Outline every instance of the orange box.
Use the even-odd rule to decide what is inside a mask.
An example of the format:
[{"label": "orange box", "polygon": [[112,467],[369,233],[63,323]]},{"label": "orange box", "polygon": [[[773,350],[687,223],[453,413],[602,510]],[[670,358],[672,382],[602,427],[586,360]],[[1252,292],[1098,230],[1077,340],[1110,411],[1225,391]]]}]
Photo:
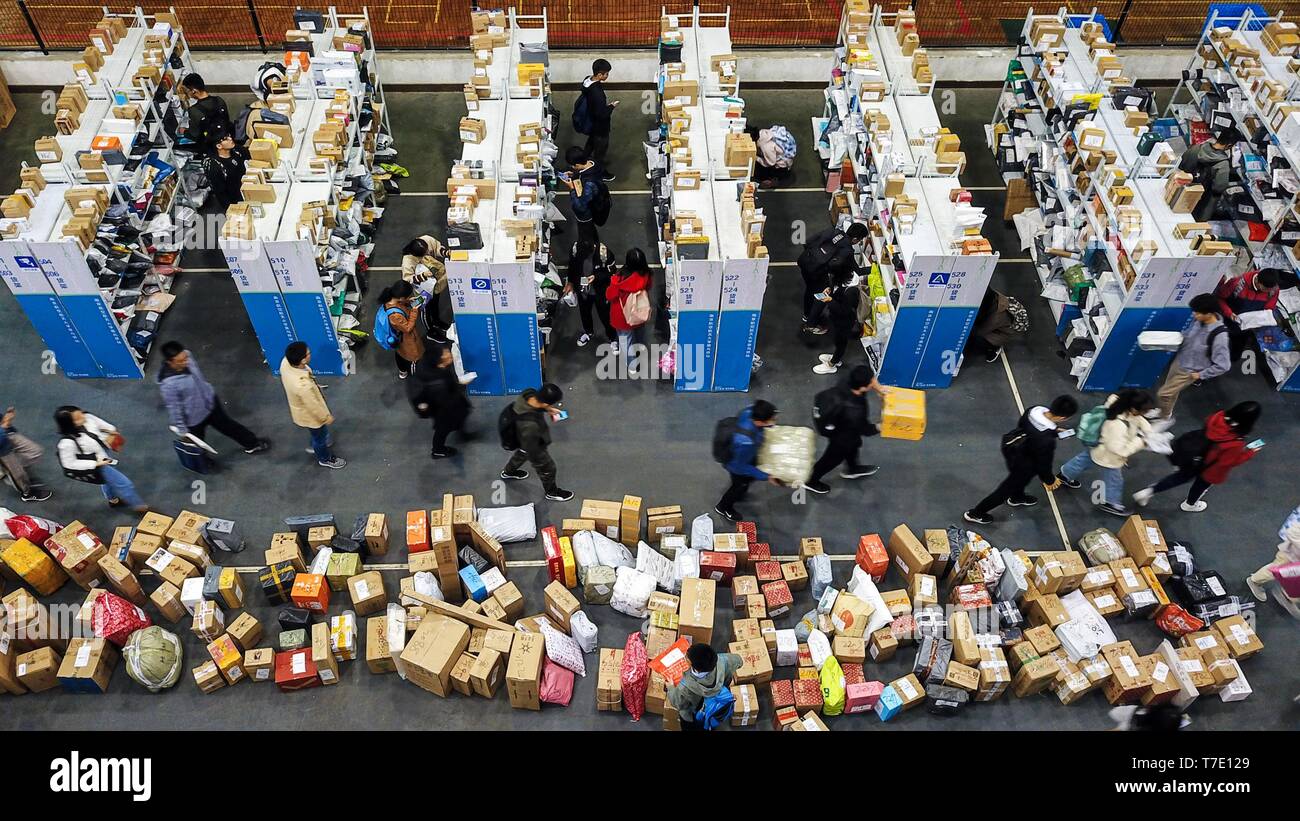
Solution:
[{"label": "orange box", "polygon": [[121,151],[122,147],[120,139],[115,136],[110,136],[100,135],[93,138],[90,148],[95,151]]},{"label": "orange box", "polygon": [[327,612],[329,607],[330,591],[325,575],[319,574],[300,574],[295,575],[294,583],[291,592],[291,599],[298,607],[317,612]]},{"label": "orange box", "polygon": [[244,678],[244,671],[242,665],[243,655],[229,634],[224,634],[207,645],[209,655],[228,684],[236,684]]},{"label": "orange box", "polygon": [[878,582],[882,581],[888,570],[890,562],[888,553],[878,534],[867,534],[860,537],[859,544],[855,559],[857,564],[872,577],[873,581]]},{"label": "orange box", "polygon": [[430,549],[430,539],[428,513],[424,510],[413,510],[407,512],[406,540],[409,553],[423,552]]}]

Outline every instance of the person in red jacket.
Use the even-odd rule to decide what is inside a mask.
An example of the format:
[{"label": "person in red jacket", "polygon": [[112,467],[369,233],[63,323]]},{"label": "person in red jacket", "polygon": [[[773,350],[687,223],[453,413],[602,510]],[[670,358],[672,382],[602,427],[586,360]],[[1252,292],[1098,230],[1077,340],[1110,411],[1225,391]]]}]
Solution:
[{"label": "person in red jacket", "polygon": [[1255,334],[1250,330],[1242,330],[1240,322],[1240,314],[1258,311],[1273,311],[1278,303],[1282,270],[1273,268],[1265,268],[1257,270],[1250,270],[1233,277],[1225,277],[1215,289],[1214,294],[1219,300],[1222,315],[1229,334],[1231,360],[1236,361],[1250,344]]},{"label": "person in red jacket", "polygon": [[610,321],[617,334],[617,350],[626,360],[636,332],[648,321],[648,316],[629,319],[625,310],[628,300],[633,298],[636,294],[648,292],[652,283],[652,276],[643,251],[638,248],[632,248],[625,254],[625,265],[612,277],[605,294],[610,306]]},{"label": "person in red jacket", "polygon": [[1134,493],[1134,501],[1139,505],[1146,505],[1154,494],[1187,483],[1192,483],[1181,509],[1187,512],[1202,512],[1208,507],[1203,498],[1210,487],[1225,482],[1232,469],[1252,459],[1263,445],[1263,440],[1247,441],[1262,412],[1259,402],[1247,401],[1210,415],[1202,431],[1191,431],[1180,436],[1173,442],[1173,452],[1169,458],[1179,469],[1155,484]]}]

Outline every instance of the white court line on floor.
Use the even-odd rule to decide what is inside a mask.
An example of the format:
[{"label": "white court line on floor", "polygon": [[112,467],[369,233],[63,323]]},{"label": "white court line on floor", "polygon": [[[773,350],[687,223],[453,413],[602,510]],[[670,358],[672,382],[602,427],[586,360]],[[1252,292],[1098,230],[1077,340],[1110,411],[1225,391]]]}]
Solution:
[{"label": "white court line on floor", "polygon": [[[1070,540],[1057,504],[1054,497],[1054,492],[1045,488],[1049,504],[1056,522],[1061,539],[1066,551],[1072,550]],[[1007,379],[1020,414],[1024,414],[1025,406],[1017,385],[1010,363],[1004,349],[1001,357]]]}]

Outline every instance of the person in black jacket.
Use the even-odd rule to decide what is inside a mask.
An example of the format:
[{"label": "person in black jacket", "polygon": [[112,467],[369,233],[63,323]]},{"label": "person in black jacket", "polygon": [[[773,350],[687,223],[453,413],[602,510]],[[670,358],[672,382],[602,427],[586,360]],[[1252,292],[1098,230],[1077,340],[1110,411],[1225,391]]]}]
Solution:
[{"label": "person in black jacket", "polygon": [[1040,405],[1029,408],[1021,417],[1016,428],[1003,437],[1002,452],[1009,474],[998,487],[974,507],[963,514],[965,521],[987,525],[994,521],[989,512],[1005,503],[1012,506],[1033,506],[1038,500],[1024,491],[1030,482],[1036,475],[1049,492],[1061,485],[1053,465],[1056,446],[1062,434],[1061,424],[1073,417],[1078,411],[1078,402],[1072,397],[1063,395],[1056,397],[1047,408]]},{"label": "person in black jacket", "polygon": [[610,319],[610,305],[605,296],[616,262],[614,255],[602,242],[595,245],[580,241],[572,247],[564,292],[575,294],[583,331],[577,340],[578,348],[588,345],[594,331],[593,310],[600,320],[607,339],[612,342],[616,335]]},{"label": "person in black jacket", "polygon": [[615,180],[615,175],[607,170],[605,162],[610,140],[612,112],[619,102],[608,100],[602,83],[608,79],[612,66],[608,61],[602,58],[594,61],[592,65],[592,74],[584,79],[580,95],[585,99],[591,126],[585,148],[588,155],[594,160],[603,180],[607,182]]},{"label": "person in black jacket", "polygon": [[208,93],[204,79],[198,73],[190,73],[182,80],[180,85],[183,93],[190,101],[188,109],[188,124],[185,130],[185,136],[195,143],[196,150],[201,153],[208,153],[214,149],[216,141],[215,136],[220,129],[233,130],[226,103],[223,98]]},{"label": "person in black jacket", "polygon": [[566,152],[565,158],[570,170],[560,173],[559,180],[570,190],[570,202],[577,225],[577,242],[594,246],[599,244],[599,235],[595,220],[595,210],[600,193],[601,182],[597,166],[584,149],[572,145]]},{"label": "person in black jacket", "polygon": [[828,291],[831,286],[831,274],[834,269],[848,268],[859,273],[864,273],[856,263],[855,248],[868,237],[868,227],[864,224],[855,222],[845,230],[833,227],[816,235],[808,241],[797,261],[805,286],[803,298],[803,321],[805,330],[820,334],[826,331],[820,327],[817,295]]},{"label": "person in black jacket", "polygon": [[229,128],[220,128],[214,134],[214,151],[202,159],[204,172],[211,185],[216,204],[224,211],[232,204],[242,202],[242,180],[249,157],[247,149],[236,144],[232,133]]},{"label": "person in black jacket", "polygon": [[820,375],[834,374],[840,367],[849,344],[856,334],[860,337],[861,327],[858,321],[858,309],[862,294],[857,284],[852,281],[854,262],[838,258],[832,263],[831,288],[821,294],[827,300],[820,303],[822,314],[831,332],[835,348],[832,354],[819,354],[819,363],[813,367],[813,372]]},{"label": "person in black jacket", "polygon": [[817,395],[813,413],[819,430],[828,440],[827,449],[814,465],[810,479],[803,485],[807,490],[819,494],[826,494],[831,488],[821,480],[825,475],[840,464],[847,465],[839,474],[845,479],[855,479],[873,475],[879,470],[879,466],[871,464],[860,464],[858,459],[863,437],[878,435],[879,429],[870,421],[867,394],[873,392],[883,396],[889,391],[879,383],[872,368],[866,364],[860,364],[851,369],[838,386]]},{"label": "person in black jacket", "polygon": [[549,452],[551,441],[549,422],[566,418],[565,412],[561,410],[562,390],[554,383],[546,383],[538,389],[527,388],[509,405],[515,449],[512,456],[499,475],[502,479],[516,481],[527,479],[530,473],[522,468],[526,461],[535,468],[544,487],[546,498],[553,501],[570,501],[574,495],[572,491],[561,488],[557,483],[557,466]]},{"label": "person in black jacket", "polygon": [[471,405],[464,386],[456,374],[452,352],[449,346],[431,345],[416,365],[408,382],[408,396],[418,416],[433,419],[433,434],[431,454],[432,459],[448,458],[457,454],[458,449],[446,445],[446,440],[450,434],[461,430],[471,410]]}]

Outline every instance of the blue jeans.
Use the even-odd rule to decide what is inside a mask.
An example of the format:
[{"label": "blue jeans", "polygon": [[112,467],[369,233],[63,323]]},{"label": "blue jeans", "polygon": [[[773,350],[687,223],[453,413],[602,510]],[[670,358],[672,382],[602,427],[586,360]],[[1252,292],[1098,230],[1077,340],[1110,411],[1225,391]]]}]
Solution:
[{"label": "blue jeans", "polygon": [[104,466],[100,469],[100,473],[105,482],[100,488],[104,496],[107,500],[119,499],[132,508],[139,508],[145,506],[143,501],[136,491],[134,485],[128,477],[113,466]]},{"label": "blue jeans", "polygon": [[328,425],[324,425],[315,429],[309,429],[311,442],[311,446],[318,461],[325,462],[331,461],[333,458],[330,445],[330,438]]},{"label": "blue jeans", "polygon": [[1090,449],[1085,449],[1061,466],[1060,474],[1066,478],[1075,481],[1090,467],[1096,467],[1100,470],[1105,487],[1105,501],[1111,504],[1122,506],[1124,483],[1122,468],[1111,468],[1098,466],[1091,458]]}]

